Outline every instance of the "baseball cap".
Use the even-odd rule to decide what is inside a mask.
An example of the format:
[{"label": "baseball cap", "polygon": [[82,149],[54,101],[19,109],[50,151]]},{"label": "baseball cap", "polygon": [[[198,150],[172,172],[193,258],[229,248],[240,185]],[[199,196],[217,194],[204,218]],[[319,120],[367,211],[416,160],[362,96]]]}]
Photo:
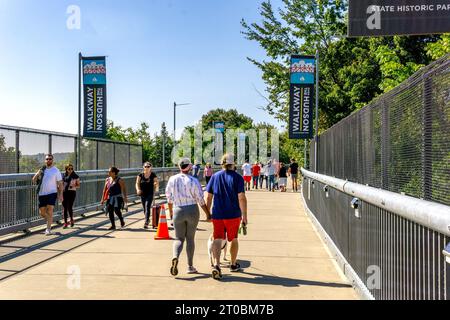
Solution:
[{"label": "baseball cap", "polygon": [[192,165],[192,164],[189,158],[184,158],[180,159],[178,163],[179,167],[183,170],[185,170],[191,167]]},{"label": "baseball cap", "polygon": [[223,154],[222,160],[223,161],[221,161],[223,165],[231,165],[235,164],[234,159],[234,155],[232,154],[225,154],[224,156]]}]

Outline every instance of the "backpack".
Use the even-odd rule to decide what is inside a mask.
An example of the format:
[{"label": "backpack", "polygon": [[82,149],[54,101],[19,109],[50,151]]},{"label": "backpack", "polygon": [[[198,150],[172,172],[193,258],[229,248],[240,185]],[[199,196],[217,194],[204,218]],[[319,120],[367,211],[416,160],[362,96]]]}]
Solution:
[{"label": "backpack", "polygon": [[42,173],[37,179],[37,185],[36,190],[37,194],[39,194],[43,180],[44,174],[45,174],[46,166],[43,166],[41,169]]}]

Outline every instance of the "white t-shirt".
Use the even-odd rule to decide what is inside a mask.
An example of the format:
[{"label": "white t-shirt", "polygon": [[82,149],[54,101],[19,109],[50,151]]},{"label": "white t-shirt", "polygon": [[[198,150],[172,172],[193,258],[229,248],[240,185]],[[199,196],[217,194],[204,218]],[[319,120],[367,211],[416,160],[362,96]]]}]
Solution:
[{"label": "white t-shirt", "polygon": [[242,167],[243,172],[243,176],[250,176],[252,175],[251,170],[251,165],[247,163],[245,163]]},{"label": "white t-shirt", "polygon": [[39,194],[39,196],[43,196],[55,193],[57,193],[57,186],[59,181],[62,181],[62,177],[61,173],[57,168],[53,166],[54,167],[48,168],[45,170],[44,175]]}]

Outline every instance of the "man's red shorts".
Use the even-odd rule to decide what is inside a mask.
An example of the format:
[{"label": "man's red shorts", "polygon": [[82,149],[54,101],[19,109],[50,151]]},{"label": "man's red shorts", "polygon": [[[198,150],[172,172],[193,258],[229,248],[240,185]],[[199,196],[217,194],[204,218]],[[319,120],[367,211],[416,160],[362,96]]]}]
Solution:
[{"label": "man's red shorts", "polygon": [[250,182],[251,182],[252,177],[250,176],[244,176],[243,179],[244,177],[244,181],[249,183]]},{"label": "man's red shorts", "polygon": [[230,242],[238,236],[238,232],[241,221],[241,217],[237,218],[231,219],[212,219],[214,231],[213,230],[213,235],[214,239],[225,239],[225,231],[228,241]]}]

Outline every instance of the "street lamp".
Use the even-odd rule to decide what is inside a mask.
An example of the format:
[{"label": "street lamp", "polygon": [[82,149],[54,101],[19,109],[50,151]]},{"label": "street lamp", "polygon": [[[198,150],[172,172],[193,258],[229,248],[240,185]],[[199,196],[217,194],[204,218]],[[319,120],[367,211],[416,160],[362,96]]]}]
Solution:
[{"label": "street lamp", "polygon": [[166,130],[166,126],[164,121],[162,124],[161,134],[162,136],[162,167],[165,168],[165,146],[166,140],[165,142]]},{"label": "street lamp", "polygon": [[178,103],[174,102],[174,130],[174,143],[176,139],[176,108],[177,106],[181,106],[190,105],[190,103],[176,104]]}]

